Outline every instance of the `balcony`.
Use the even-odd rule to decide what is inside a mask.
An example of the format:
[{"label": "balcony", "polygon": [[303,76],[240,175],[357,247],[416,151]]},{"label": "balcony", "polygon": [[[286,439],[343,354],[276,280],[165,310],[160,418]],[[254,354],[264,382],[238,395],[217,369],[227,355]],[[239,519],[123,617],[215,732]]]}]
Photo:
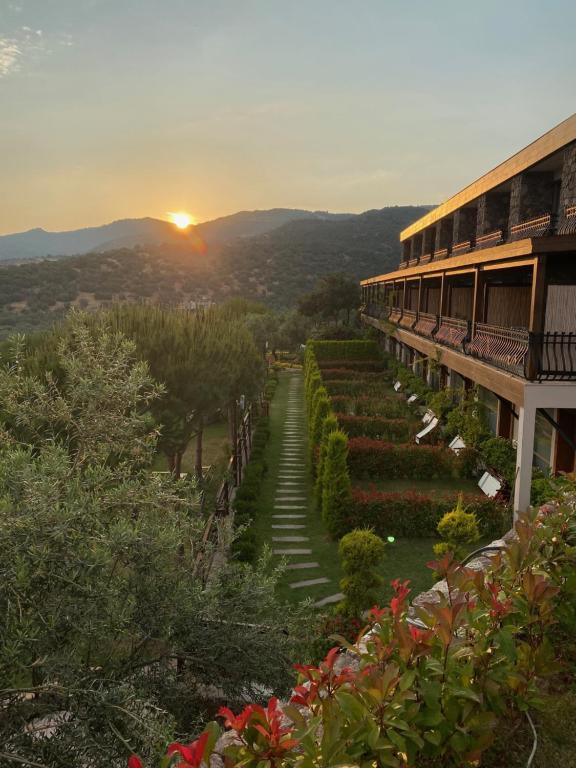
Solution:
[{"label": "balcony", "polygon": [[553,217],[551,213],[547,213],[538,217],[527,220],[511,227],[509,237],[510,241],[527,238],[541,237],[553,234],[554,228]]},{"label": "balcony", "polygon": [[390,307],[384,306],[380,304],[370,303],[366,305],[365,310],[366,314],[372,317],[383,320],[387,320],[389,316],[391,311]]},{"label": "balcony", "polygon": [[463,351],[463,345],[470,338],[471,322],[468,320],[464,320],[442,316],[439,321],[439,325],[434,337],[435,341],[450,347]]},{"label": "balcony", "polygon": [[528,372],[529,377],[541,380],[567,381],[576,379],[576,333],[562,332],[548,332],[540,334],[530,334],[531,368]]},{"label": "balcony", "polygon": [[465,254],[472,250],[472,244],[470,240],[466,240],[456,244],[452,248],[452,256],[457,256]]},{"label": "balcony", "polygon": [[576,205],[572,206],[565,207],[564,220],[562,224],[558,230],[558,234],[572,234],[576,233]]},{"label": "balcony", "polygon": [[470,342],[466,345],[465,353],[521,376],[525,376],[529,349],[529,333],[527,329],[521,328],[516,329],[490,325],[482,323],[476,323],[474,335]]},{"label": "balcony", "polygon": [[397,324],[400,320],[402,316],[402,309],[396,307],[392,307],[389,315],[388,320],[392,323]]},{"label": "balcony", "polygon": [[436,261],[441,260],[448,257],[450,252],[449,248],[443,248],[436,251],[434,252],[433,256],[433,260]]},{"label": "balcony", "polygon": [[432,339],[436,330],[438,329],[439,316],[437,315],[421,312],[419,312],[417,321],[413,327],[413,331],[422,336]]},{"label": "balcony", "polygon": [[502,244],[504,241],[503,230],[500,229],[495,231],[482,235],[476,238],[476,249],[480,249],[489,247],[493,247]]},{"label": "balcony", "polygon": [[401,317],[399,321],[399,325],[403,328],[410,330],[413,328],[417,320],[417,311],[409,309],[404,309],[402,313]]},{"label": "balcony", "polygon": [[420,264],[424,264],[428,263],[433,260],[433,255],[431,252],[427,252],[429,253],[423,254],[420,258]]}]

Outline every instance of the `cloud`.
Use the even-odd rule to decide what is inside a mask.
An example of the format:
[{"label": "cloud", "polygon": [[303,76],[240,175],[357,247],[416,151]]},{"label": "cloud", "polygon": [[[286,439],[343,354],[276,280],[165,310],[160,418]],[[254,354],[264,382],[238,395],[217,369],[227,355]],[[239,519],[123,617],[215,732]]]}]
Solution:
[{"label": "cloud", "polygon": [[20,59],[23,53],[22,49],[14,38],[0,38],[0,78],[4,77],[13,72],[18,71],[20,64]]}]

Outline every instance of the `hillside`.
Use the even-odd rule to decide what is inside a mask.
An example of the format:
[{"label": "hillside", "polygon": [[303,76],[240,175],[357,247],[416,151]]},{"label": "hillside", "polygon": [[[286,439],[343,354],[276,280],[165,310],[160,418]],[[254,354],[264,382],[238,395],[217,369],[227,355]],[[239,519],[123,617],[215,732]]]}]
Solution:
[{"label": "hillside", "polygon": [[304,218],[329,219],[340,219],[348,215],[292,209],[273,209],[262,211],[244,211],[202,223],[184,232],[177,229],[169,222],[153,218],[123,219],[101,226],[61,232],[50,232],[37,228],[25,232],[0,236],[0,261],[20,261],[41,259],[48,256],[55,257],[69,256],[95,251],[99,252],[137,246],[153,246],[163,244],[184,245],[192,241],[202,242],[205,247],[218,246],[237,238],[255,236],[272,230],[288,222]]},{"label": "hillside", "polygon": [[356,215],[296,219],[269,232],[250,237],[240,237],[219,247],[207,247],[205,242],[194,239],[142,248],[122,248],[61,259],[0,266],[0,334],[46,327],[72,306],[90,309],[117,300],[147,300],[171,303],[220,300],[233,296],[256,298],[278,308],[293,306],[300,295],[313,287],[319,276],[336,271],[345,271],[359,279],[395,267],[399,258],[399,231],[424,213],[427,207],[389,207]]}]

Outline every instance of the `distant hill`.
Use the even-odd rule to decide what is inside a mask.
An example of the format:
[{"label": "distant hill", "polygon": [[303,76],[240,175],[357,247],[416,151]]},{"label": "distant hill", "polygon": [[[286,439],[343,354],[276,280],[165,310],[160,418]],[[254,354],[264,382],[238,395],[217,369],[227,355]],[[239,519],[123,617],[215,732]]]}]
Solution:
[{"label": "distant hill", "polygon": [[304,218],[326,219],[346,217],[346,214],[334,214],[293,209],[274,209],[262,211],[245,211],[208,221],[182,232],[169,222],[153,218],[125,219],[101,226],[62,232],[48,232],[40,228],[33,229],[26,232],[0,236],[0,261],[20,261],[76,255],[94,251],[99,252],[140,245],[151,246],[163,244],[184,245],[190,240],[201,241],[207,247],[217,247],[234,239],[262,234],[291,221]]},{"label": "distant hill", "polygon": [[[72,306],[90,309],[120,300],[145,300],[175,303],[220,301],[233,296],[255,298],[277,308],[293,307],[301,294],[311,290],[320,276],[341,270],[359,279],[393,269],[400,259],[399,231],[428,211],[428,207],[403,206],[371,211],[357,215],[296,214],[292,220],[267,230],[272,221],[284,218],[282,211],[247,212],[196,227],[194,235],[144,247],[118,248],[60,259],[0,265],[0,334],[5,335],[11,331],[46,327]],[[265,228],[260,234],[244,234],[250,229]],[[201,231],[210,224],[212,231]]]}]

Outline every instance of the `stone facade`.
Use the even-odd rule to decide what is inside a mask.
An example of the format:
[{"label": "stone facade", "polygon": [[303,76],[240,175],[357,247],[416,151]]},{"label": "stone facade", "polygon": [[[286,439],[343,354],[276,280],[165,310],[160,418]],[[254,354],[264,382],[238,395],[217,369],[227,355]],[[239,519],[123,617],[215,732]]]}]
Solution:
[{"label": "stone facade", "polygon": [[468,240],[473,241],[476,233],[477,209],[470,207],[465,207],[457,210],[454,215],[453,224],[453,243],[457,244]]},{"label": "stone facade", "polygon": [[506,192],[488,192],[479,198],[478,206],[477,229],[477,236],[481,236],[499,230],[506,232],[508,224],[509,211],[510,205],[510,195]]},{"label": "stone facade", "polygon": [[511,227],[544,214],[552,212],[554,193],[554,174],[550,172],[526,172],[513,177],[511,184],[510,211],[509,223]]},{"label": "stone facade", "polygon": [[434,249],[436,252],[448,248],[452,245],[453,221],[451,218],[446,218],[439,221],[436,227],[436,240]]},{"label": "stone facade", "polygon": [[563,164],[562,181],[560,191],[558,231],[562,233],[571,233],[576,232],[576,216],[566,217],[566,210],[567,208],[576,206],[576,141],[565,147],[563,158]]}]

